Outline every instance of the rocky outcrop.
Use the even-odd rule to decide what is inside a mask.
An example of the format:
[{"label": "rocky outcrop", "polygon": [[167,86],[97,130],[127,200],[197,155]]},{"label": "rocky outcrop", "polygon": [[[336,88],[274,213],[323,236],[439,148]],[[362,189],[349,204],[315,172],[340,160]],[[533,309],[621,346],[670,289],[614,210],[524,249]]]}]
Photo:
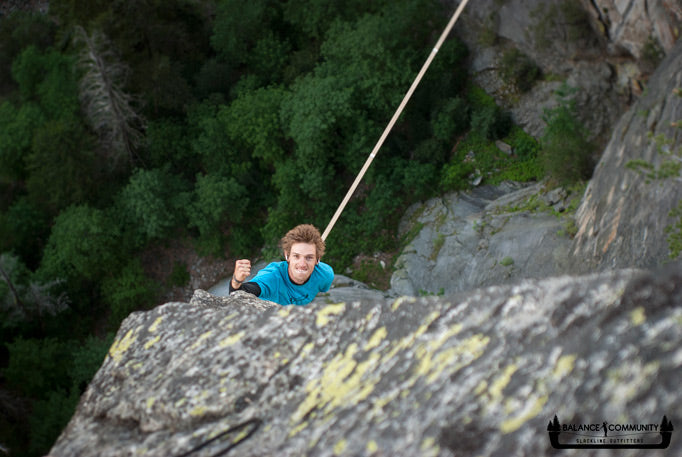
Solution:
[{"label": "rocky outcrop", "polygon": [[647,46],[660,46],[664,52],[671,51],[679,35],[679,28],[682,23],[682,3],[676,0],[651,0],[644,2],[640,0],[582,0],[585,8],[595,20],[604,35],[614,49],[613,52],[619,52],[614,48],[619,48],[638,59],[642,58],[647,51]]},{"label": "rocky outcrop", "polygon": [[572,251],[574,271],[590,271],[625,267],[650,267],[663,263],[668,259],[669,247],[666,238],[666,227],[674,222],[668,213],[682,198],[682,184],[672,179],[658,179],[650,180],[629,168],[627,164],[634,160],[640,160],[658,166],[670,157],[661,154],[654,138],[660,136],[669,140],[668,151],[679,150],[682,144],[672,123],[682,119],[682,98],[674,95],[673,91],[682,87],[682,43],[678,43],[671,51],[649,82],[647,91],[618,123],[588,186],[582,203],[577,212],[578,231]]},{"label": "rocky outcrop", "polygon": [[[222,299],[198,290],[190,303],[168,303],[150,311],[133,313],[124,321],[103,364],[82,397],[76,413],[52,449],[50,456],[214,456],[229,450],[229,456],[358,456],[553,455],[546,426],[556,414],[563,423],[659,424],[664,414],[678,427],[680,395],[678,385],[682,359],[682,270],[679,266],[659,275],[630,270],[582,277],[560,277],[487,288],[447,297],[402,298],[391,302],[354,302],[286,308],[240,293]],[[667,455],[680,455],[682,444],[675,432]],[[566,456],[601,455],[598,450],[564,450]],[[562,433],[560,440],[575,440],[576,436]],[[641,437],[658,443],[659,435]],[[649,454],[632,450],[630,457]]]},{"label": "rocky outcrop", "polygon": [[[553,107],[556,102],[554,92],[563,81],[579,89],[576,104],[581,118],[597,142],[605,144],[615,123],[627,108],[641,93],[646,80],[662,57],[671,50],[682,25],[681,5],[678,1],[658,0],[640,1],[588,0],[576,1],[554,0],[478,0],[469,4],[454,32],[470,47],[472,77],[503,106],[509,109],[517,123],[533,136],[540,136],[544,130],[543,109]],[[537,66],[543,75],[528,92],[519,92],[504,75],[504,54],[516,49]]]},{"label": "rocky outcrop", "polygon": [[391,279],[391,292],[400,295],[449,294],[484,286],[511,283],[523,278],[539,278],[558,274],[566,269],[571,241],[565,227],[571,223],[571,215],[562,216],[559,211],[553,210],[552,204],[562,211],[566,205],[565,193],[545,192],[543,183],[527,186],[508,182],[498,186],[484,186],[467,192],[453,193],[412,206],[403,218],[402,231],[419,230],[403,250],[395,264],[396,270]]},{"label": "rocky outcrop", "polygon": [[[495,188],[475,189],[468,193],[452,194],[414,206],[404,218],[404,231],[420,229],[399,257],[391,283],[393,291],[400,294],[448,293],[528,278],[537,278],[566,273],[585,273],[616,268],[654,268],[668,261],[670,252],[666,229],[676,222],[668,213],[682,200],[682,187],[677,179],[650,179],[628,167],[632,161],[640,160],[658,167],[666,160],[674,160],[660,151],[680,152],[679,127],[673,124],[682,119],[682,99],[672,92],[682,87],[682,42],[673,48],[649,81],[647,91],[619,121],[596,167],[575,217],[575,226],[569,232],[577,234],[572,241],[567,237],[573,214],[558,218],[555,211],[538,211],[528,204],[531,199],[541,202],[544,198],[541,184],[518,190],[508,184]],[[656,136],[666,139],[665,145],[656,142]]]}]

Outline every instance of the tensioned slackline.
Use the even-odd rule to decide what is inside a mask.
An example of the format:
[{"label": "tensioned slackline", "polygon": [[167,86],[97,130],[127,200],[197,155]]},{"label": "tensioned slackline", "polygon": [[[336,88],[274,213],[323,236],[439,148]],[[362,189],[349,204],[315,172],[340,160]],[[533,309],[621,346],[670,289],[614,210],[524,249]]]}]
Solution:
[{"label": "tensioned slackline", "polygon": [[432,61],[469,0],[462,0],[440,37],[403,99],[369,156],[357,177],[348,191],[333,217],[322,235],[322,240],[326,239],[345,207],[382,145],[412,95]]}]

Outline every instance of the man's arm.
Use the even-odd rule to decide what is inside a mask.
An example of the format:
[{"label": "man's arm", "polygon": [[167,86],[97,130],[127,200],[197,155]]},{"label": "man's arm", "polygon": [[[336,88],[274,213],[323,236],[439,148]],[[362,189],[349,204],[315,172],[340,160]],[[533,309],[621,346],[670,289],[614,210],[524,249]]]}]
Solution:
[{"label": "man's arm", "polygon": [[234,288],[231,280],[229,287],[229,294],[237,290],[241,290],[252,294],[259,297],[262,291],[259,285],[255,282],[245,282],[241,284],[239,288]]},{"label": "man's arm", "polygon": [[260,286],[254,282],[244,282],[246,278],[250,275],[251,267],[251,262],[247,259],[236,260],[235,268],[232,279],[230,280],[229,293],[238,290],[242,290],[260,297],[261,291]]}]

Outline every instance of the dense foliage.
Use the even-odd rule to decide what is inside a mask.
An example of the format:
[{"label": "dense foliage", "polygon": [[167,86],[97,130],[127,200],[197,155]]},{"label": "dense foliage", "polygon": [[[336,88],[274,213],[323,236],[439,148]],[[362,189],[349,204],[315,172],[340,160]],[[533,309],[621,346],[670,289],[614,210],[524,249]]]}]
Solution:
[{"label": "dense foliage", "polygon": [[[273,253],[278,238],[291,226],[307,221],[323,229],[433,45],[449,14],[437,0],[285,0],[147,0],[51,0],[48,15],[18,12],[0,19],[0,398],[0,444],[12,448],[12,455],[41,455],[47,451],[74,410],[75,403],[105,355],[113,331],[130,311],[156,305],[160,289],[189,280],[185,269],[178,264],[164,285],[151,279],[146,253],[174,239],[190,239],[200,253],[230,258]],[[536,161],[540,144],[513,124],[509,115],[466,79],[466,46],[452,37],[445,44],[328,241],[327,261],[341,272],[359,254],[398,248],[395,228],[402,209],[418,199],[469,186],[471,180],[536,179],[543,175]],[[510,68],[511,84],[521,85],[538,76],[529,64]],[[516,152],[504,155],[493,143],[503,138]],[[550,144],[563,141],[559,131],[547,137]]]}]

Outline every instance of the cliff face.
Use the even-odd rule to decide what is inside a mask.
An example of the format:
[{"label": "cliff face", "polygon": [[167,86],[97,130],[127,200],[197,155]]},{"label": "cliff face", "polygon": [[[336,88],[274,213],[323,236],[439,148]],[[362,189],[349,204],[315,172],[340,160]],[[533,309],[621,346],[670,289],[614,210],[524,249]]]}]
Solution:
[{"label": "cliff face", "polygon": [[682,22],[682,4],[677,0],[657,0],[644,2],[636,0],[582,0],[583,5],[596,22],[600,31],[607,40],[613,52],[625,52],[638,59],[642,59],[646,52],[646,44],[657,43],[665,53],[672,49],[679,35],[679,27]]},{"label": "cliff face", "polygon": [[[667,261],[669,248],[666,238],[666,227],[674,222],[668,212],[682,200],[682,185],[673,178],[649,180],[626,166],[633,160],[642,160],[659,167],[664,160],[671,160],[660,150],[679,151],[682,146],[678,133],[679,129],[671,124],[682,119],[682,99],[672,92],[682,87],[682,41],[674,47],[649,81],[647,90],[632,108],[619,121],[589,184],[576,218],[579,230],[572,249],[574,271],[585,271],[597,269],[620,268],[626,266],[651,267]],[[667,146],[659,147],[654,139],[659,136],[668,142]]]},{"label": "cliff face", "polygon": [[[565,423],[660,423],[664,414],[677,426],[681,396],[678,386],[682,359],[682,270],[679,266],[663,274],[622,271],[584,277],[564,277],[472,291],[447,298],[401,298],[391,302],[354,302],[302,307],[280,307],[242,293],[222,299],[198,290],[190,303],[169,303],[150,311],[134,313],[124,321],[104,363],[82,397],[76,413],[51,451],[51,456],[177,456],[217,438],[192,455],[215,455],[234,445],[228,455],[252,456],[349,455],[397,456],[458,455],[553,455],[546,424],[556,415]],[[679,455],[682,443],[675,434],[667,455]],[[561,451],[566,456],[597,455],[597,451]],[[660,442],[660,435],[642,436],[649,442]],[[561,441],[575,441],[574,435],[562,434]],[[649,454],[633,451],[630,456]]]},{"label": "cliff face", "polygon": [[[472,76],[483,88],[511,111],[516,122],[535,137],[541,135],[544,127],[543,108],[555,105],[554,92],[563,81],[579,89],[576,101],[582,119],[598,142],[606,144],[614,124],[642,92],[648,78],[662,57],[673,48],[682,25],[682,4],[677,0],[584,0],[578,1],[556,0],[478,0],[469,4],[455,32],[470,46]],[[520,93],[500,76],[504,69],[504,54],[512,50],[517,50],[527,57],[539,68],[543,75],[528,92]]]},{"label": "cliff face", "polygon": [[[646,91],[618,121],[596,167],[576,213],[558,217],[552,209],[562,198],[548,194],[541,184],[520,190],[508,185],[443,196],[415,206],[404,218],[404,225],[423,227],[400,255],[391,283],[393,289],[400,294],[454,292],[482,286],[512,282],[524,278],[538,278],[561,274],[581,274],[617,268],[654,268],[669,261],[670,247],[666,230],[677,222],[669,213],[682,199],[682,188],[679,178],[649,179],[627,166],[634,161],[643,161],[659,168],[664,161],[679,160],[682,143],[675,123],[682,119],[682,98],[673,93],[682,87],[682,42],[674,46],[648,81]],[[571,219],[575,219],[576,235],[571,241],[566,234]],[[543,211],[528,203],[533,200],[546,203]],[[677,159],[664,154],[677,151]],[[665,145],[656,142],[656,137],[665,139]]]},{"label": "cliff face", "polygon": [[550,212],[554,207],[562,209],[567,203],[561,190],[546,193],[542,183],[529,186],[504,182],[501,186],[485,186],[463,193],[452,193],[411,207],[403,221],[404,230],[415,226],[422,227],[403,250],[396,262],[396,269],[391,279],[391,292],[401,295],[438,294],[450,294],[484,286],[512,283],[524,278],[541,278],[566,272],[571,241],[566,231],[572,215],[559,216]]}]

